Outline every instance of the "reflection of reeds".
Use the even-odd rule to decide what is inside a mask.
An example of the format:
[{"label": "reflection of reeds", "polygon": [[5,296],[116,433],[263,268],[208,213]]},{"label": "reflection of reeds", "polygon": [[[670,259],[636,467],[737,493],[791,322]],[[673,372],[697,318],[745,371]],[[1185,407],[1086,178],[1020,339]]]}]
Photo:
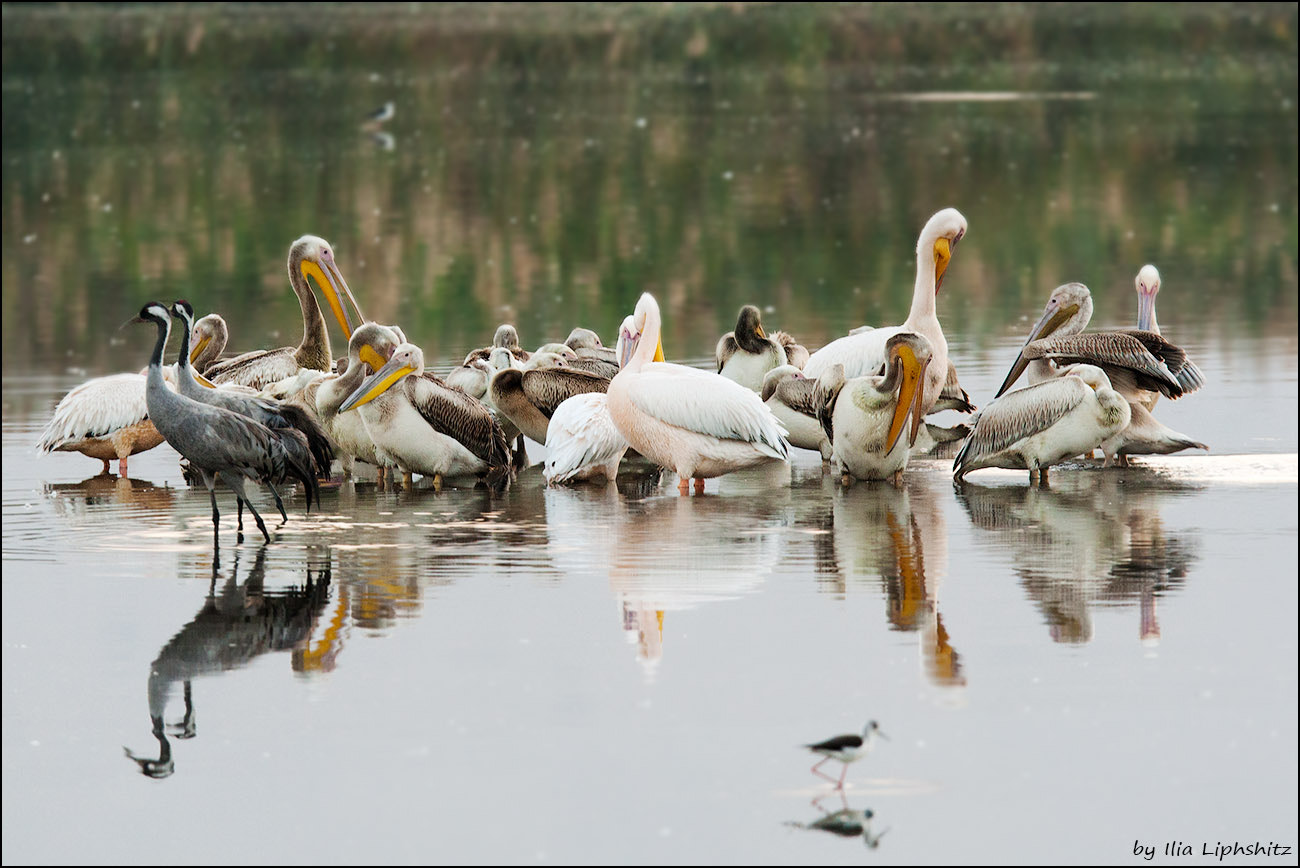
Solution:
[{"label": "reflection of reeds", "polygon": [[[1071,278],[1091,284],[1102,324],[1132,319],[1131,275],[1142,262],[1157,261],[1169,287],[1197,287],[1197,304],[1161,312],[1185,336],[1222,315],[1291,323],[1296,312],[1294,115],[1275,106],[1294,87],[1296,7],[1129,8],[1122,12],[943,6],[918,27],[915,7],[840,7],[815,14],[766,7],[569,7],[482,12],[460,5],[412,14],[335,7],[232,13],[170,6],[159,13],[5,7],[4,24],[3,327],[6,364],[65,356],[96,372],[139,367],[139,347],[110,348],[106,330],[152,296],[184,296],[229,318],[235,349],[294,343],[299,319],[282,264],[290,241],[309,230],[331,239],[369,317],[402,323],[443,364],[486,340],[498,320],[514,319],[528,344],[563,336],[576,320],[608,334],[644,288],[658,292],[666,309],[666,349],[676,358],[709,348],[745,301],[775,306],[774,322],[815,346],[852,324],[900,320],[908,307],[916,229],[938,206],[958,205],[972,222],[940,300],[942,318],[975,335],[990,335],[1039,305],[1044,289]],[[1096,100],[911,104],[872,97],[938,90],[1095,91]],[[381,90],[401,103],[390,153],[354,129]],[[385,70],[381,83],[333,70]],[[316,64],[331,40],[329,70]]]}]

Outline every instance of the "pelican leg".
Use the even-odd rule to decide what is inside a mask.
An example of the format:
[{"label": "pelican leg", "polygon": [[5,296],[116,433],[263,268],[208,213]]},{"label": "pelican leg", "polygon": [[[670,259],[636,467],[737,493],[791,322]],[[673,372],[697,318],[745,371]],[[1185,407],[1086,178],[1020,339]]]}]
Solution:
[{"label": "pelican leg", "polygon": [[901,469],[892,474],[892,483],[895,488],[901,489],[903,486],[903,473]]},{"label": "pelican leg", "polygon": [[409,491],[414,489],[413,473],[410,471],[404,471],[403,476],[403,483],[405,488]]},{"label": "pelican leg", "polygon": [[852,476],[845,470],[841,475],[841,483],[842,487],[846,488],[850,486],[852,482]]},{"label": "pelican leg", "polygon": [[1040,485],[1045,487],[1049,485],[1048,473],[1049,467],[1041,467],[1039,473]]},{"label": "pelican leg", "polygon": [[1037,469],[1033,468],[1029,468],[1029,483],[1031,487],[1036,487],[1039,481],[1039,477]]},{"label": "pelican leg", "polygon": [[696,478],[694,484],[694,489],[697,494],[702,494],[705,489],[705,482],[704,478]]},{"label": "pelican leg", "polygon": [[679,477],[679,483],[678,488],[680,496],[689,494],[690,484],[689,478],[685,477]]},{"label": "pelican leg", "polygon": [[[127,457],[125,456],[120,458],[119,463],[119,475],[123,478],[128,478]],[[105,472],[107,472],[107,462],[105,462]]]},{"label": "pelican leg", "polygon": [[523,470],[527,468],[528,461],[524,436],[521,432],[516,439],[515,446],[512,457],[512,466],[517,470]]},{"label": "pelican leg", "polygon": [[441,473],[435,473],[433,479],[433,485],[435,492],[440,493],[443,487],[443,477]]},{"label": "pelican leg", "polygon": [[377,486],[378,490],[384,490],[385,485],[385,469],[384,465],[380,464],[377,469]]}]

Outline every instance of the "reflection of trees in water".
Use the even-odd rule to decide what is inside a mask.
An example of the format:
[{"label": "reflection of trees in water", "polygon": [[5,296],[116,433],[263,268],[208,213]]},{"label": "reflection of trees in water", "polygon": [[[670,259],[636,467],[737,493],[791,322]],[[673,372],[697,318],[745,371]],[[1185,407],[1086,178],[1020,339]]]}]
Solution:
[{"label": "reflection of trees in water", "polygon": [[[145,33],[127,16],[6,9],[6,89],[4,201],[16,204],[2,231],[6,359],[48,358],[77,347],[80,365],[123,370],[135,353],[110,349],[102,337],[102,311],[132,311],[157,278],[199,273],[234,328],[236,348],[274,345],[268,333],[297,323],[297,304],[285,285],[284,252],[310,212],[352,215],[330,239],[371,317],[395,320],[448,361],[484,339],[507,309],[530,345],[565,335],[575,319],[609,334],[644,288],[661,292],[672,356],[710,348],[744,302],[776,305],[781,325],[816,346],[848,323],[898,321],[906,308],[916,230],[940,204],[1002,203],[962,247],[941,304],[966,330],[986,336],[1039,304],[1043,287],[1080,273],[1095,287],[1131,286],[1133,263],[1159,261],[1171,286],[1194,274],[1204,302],[1190,327],[1214,321],[1228,304],[1257,324],[1295,313],[1294,202],[1275,192],[1295,188],[1296,154],[1290,114],[1268,111],[1294,89],[1295,8],[1279,5],[1237,15],[1225,8],[1080,13],[1076,8],[1024,7],[990,21],[984,7],[953,7],[938,17],[912,9],[622,11],[585,7],[564,25],[523,12],[486,21],[468,8],[400,15],[400,25],[370,13],[360,30],[346,7],[242,16],[162,12]],[[903,92],[930,90],[1104,91],[1105,100],[932,105],[892,99]],[[310,57],[315,40],[328,40],[338,68],[402,70],[376,85],[360,75],[316,76],[267,72],[265,57]],[[363,117],[380,96],[398,101],[390,153],[352,129],[341,136],[339,117]],[[1150,40],[1151,27],[1172,25],[1213,31],[1190,68],[1180,40]],[[1255,126],[1276,116],[1276,135],[1224,136],[1224,114],[1249,111]],[[1128,320],[1132,295],[1097,292],[1099,320]],[[935,165],[959,168],[963,186],[953,202],[952,174]],[[172,74],[155,77],[158,52],[166,52]],[[1155,108],[1154,123],[1127,123]]]},{"label": "reflection of trees in water", "polygon": [[243,584],[238,584],[239,556],[237,552],[228,578],[217,591],[220,567],[218,551],[213,552],[211,584],[202,608],[161,650],[151,665],[148,683],[148,703],[153,735],[161,745],[158,759],[137,756],[128,749],[127,753],[149,777],[167,777],[175,770],[164,722],[164,710],[177,682],[183,684],[186,711],[182,723],[172,728],[180,739],[196,736],[191,680],[196,678],[242,668],[257,657],[270,652],[292,650],[296,654],[307,650],[313,629],[328,600],[331,572],[328,563],[314,574],[308,565],[305,585],[269,592],[264,587],[266,546],[261,546]]},{"label": "reflection of trees in water", "polygon": [[1011,553],[1013,567],[1027,593],[1041,611],[1055,642],[1086,643],[1093,637],[1092,609],[1099,603],[1140,603],[1139,637],[1150,644],[1160,637],[1155,606],[1160,595],[1180,587],[1197,557],[1197,541],[1192,535],[1168,533],[1159,513],[1162,501],[1197,489],[1139,468],[1122,473],[1082,472],[1063,477],[1050,488],[1015,486],[986,487],[967,482],[959,487],[958,496],[980,533],[976,543]]}]

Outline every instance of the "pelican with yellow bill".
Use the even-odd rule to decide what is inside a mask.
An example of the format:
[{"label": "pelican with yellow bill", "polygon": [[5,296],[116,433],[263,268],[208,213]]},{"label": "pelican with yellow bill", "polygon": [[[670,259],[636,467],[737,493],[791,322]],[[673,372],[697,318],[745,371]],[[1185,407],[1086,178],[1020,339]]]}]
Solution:
[{"label": "pelican with yellow bill", "polygon": [[[930,342],[920,334],[906,332],[892,335],[886,343],[885,374],[849,379],[837,384],[834,369],[821,379],[826,401],[819,415],[832,446],[832,471],[840,474],[845,486],[854,478],[864,480],[890,480],[899,485],[924,415],[924,394],[926,375],[934,357]],[[905,428],[909,430],[906,442],[901,437]]]},{"label": "pelican with yellow bill", "polygon": [[270,350],[255,350],[214,364],[203,373],[215,384],[232,382],[258,389],[296,375],[303,369],[330,372],[333,366],[328,329],[320,306],[311,286],[312,281],[319,287],[332,314],[346,337],[350,338],[355,325],[347,308],[349,303],[357,315],[357,325],[365,319],[334,258],[332,247],[322,238],[306,234],[291,245],[288,261],[290,284],[299,301],[303,320],[303,337],[298,347],[286,347]]},{"label": "pelican with yellow bill", "polygon": [[397,346],[389,359],[349,395],[339,407],[339,414],[358,408],[382,465],[396,465],[403,473],[407,487],[411,488],[413,472],[432,477],[435,490],[441,490],[444,477],[485,476],[490,483],[507,478],[510,471],[510,448],[501,427],[488,408],[475,399],[424,371],[424,357],[420,348],[407,342]]}]

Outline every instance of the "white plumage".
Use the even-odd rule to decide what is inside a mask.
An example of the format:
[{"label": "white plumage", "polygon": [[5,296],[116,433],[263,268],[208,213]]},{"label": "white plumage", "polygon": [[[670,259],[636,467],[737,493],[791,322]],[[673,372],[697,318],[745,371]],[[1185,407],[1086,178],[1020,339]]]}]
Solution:
[{"label": "white plumage", "polygon": [[566,399],[556,410],[550,421],[546,443],[548,451],[543,473],[548,482],[555,483],[603,477],[610,482],[615,480],[619,464],[628,448],[628,443],[615,425],[608,411],[607,396],[602,393],[586,393]]},{"label": "white plumage", "polygon": [[[127,457],[151,449],[163,442],[163,437],[149,419],[146,401],[146,377],[136,373],[123,373],[93,379],[74,388],[57,404],[53,416],[41,434],[37,447],[41,452],[76,451],[104,462],[103,472],[108,472],[110,460],[119,459],[119,474],[127,474]],[[167,385],[174,390],[174,383],[168,379]]]}]

